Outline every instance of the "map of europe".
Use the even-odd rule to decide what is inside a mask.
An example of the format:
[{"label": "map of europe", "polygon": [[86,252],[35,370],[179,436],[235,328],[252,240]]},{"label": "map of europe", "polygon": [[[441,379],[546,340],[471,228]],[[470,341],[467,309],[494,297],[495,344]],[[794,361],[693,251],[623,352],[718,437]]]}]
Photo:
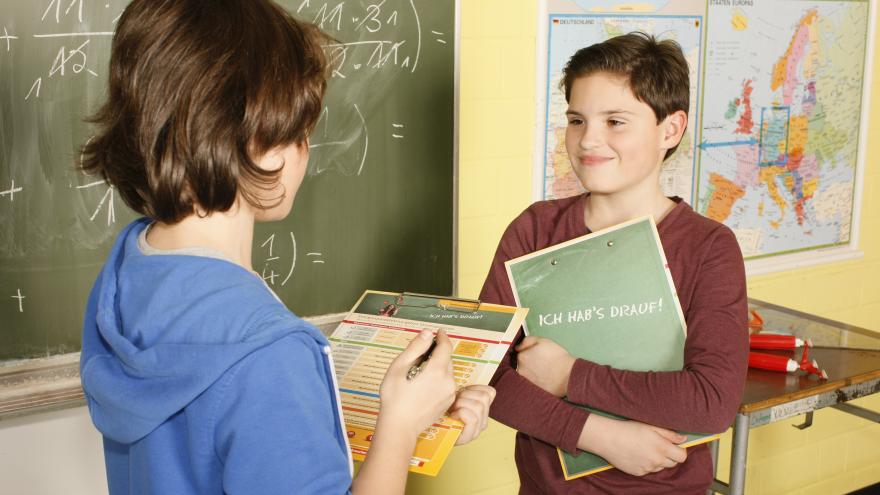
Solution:
[{"label": "map of europe", "polygon": [[855,181],[868,10],[868,2],[812,2],[776,0],[772,4],[755,2],[755,7],[710,6],[702,131],[696,209],[707,216],[733,228],[746,258],[842,244],[849,242]]},{"label": "map of europe", "polygon": [[[709,0],[709,4],[687,0],[654,3],[646,14],[606,13],[614,6],[595,7],[603,2],[576,2],[580,8],[593,7],[582,14],[550,15],[546,144],[544,158],[544,198],[571,196],[583,190],[570,171],[563,140],[565,127],[563,95],[555,89],[565,62],[578,48],[630,31],[641,30],[680,42],[692,72],[690,126],[677,152],[665,162],[661,182],[666,194],[682,196],[702,214],[728,225],[736,234],[746,259],[757,258],[845,244],[850,241],[857,171],[869,3],[864,1],[738,0]],[[680,14],[693,8],[694,16]]]}]

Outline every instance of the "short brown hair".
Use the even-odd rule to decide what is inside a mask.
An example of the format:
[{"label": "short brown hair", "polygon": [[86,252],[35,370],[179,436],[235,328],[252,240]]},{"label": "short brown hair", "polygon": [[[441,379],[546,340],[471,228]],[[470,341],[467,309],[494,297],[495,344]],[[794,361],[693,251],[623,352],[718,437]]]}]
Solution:
[{"label": "short brown hair", "polygon": [[[606,72],[627,78],[629,87],[636,99],[645,103],[654,111],[658,124],[671,114],[679,110],[689,113],[690,84],[688,64],[678,43],[672,40],[658,41],[654,36],[638,31],[615,37],[578,50],[569,60],[564,69],[560,89],[564,90],[566,101],[569,101],[573,84],[576,79],[598,72]],[[664,160],[672,155],[679,145],[667,150]]]},{"label": "short brown hair", "polygon": [[196,211],[226,211],[233,206],[239,192],[253,207],[264,208],[258,190],[271,190],[281,171],[266,171],[257,166],[253,159],[281,145],[304,144],[320,115],[326,83],[326,61],[322,46],[327,38],[313,25],[298,21],[270,0],[134,0],[121,15],[112,43],[107,101],[89,121],[97,125],[98,133],[83,146],[83,171],[102,175],[119,193],[129,207],[154,220],[174,224]]}]

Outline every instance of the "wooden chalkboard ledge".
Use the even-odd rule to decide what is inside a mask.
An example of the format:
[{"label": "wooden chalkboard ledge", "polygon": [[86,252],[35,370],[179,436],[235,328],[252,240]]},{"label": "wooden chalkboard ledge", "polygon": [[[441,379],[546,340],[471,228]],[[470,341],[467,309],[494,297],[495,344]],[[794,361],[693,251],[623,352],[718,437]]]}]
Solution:
[{"label": "wooden chalkboard ledge", "polygon": [[[20,416],[85,405],[79,372],[79,352],[46,358],[28,360],[0,365],[0,421]],[[305,318],[318,327],[325,335],[329,335],[342,319],[345,313]]]},{"label": "wooden chalkboard ledge", "polygon": [[73,353],[48,358],[29,360],[24,362],[0,367],[0,420],[27,414],[77,406],[85,403],[79,377],[79,353]]}]

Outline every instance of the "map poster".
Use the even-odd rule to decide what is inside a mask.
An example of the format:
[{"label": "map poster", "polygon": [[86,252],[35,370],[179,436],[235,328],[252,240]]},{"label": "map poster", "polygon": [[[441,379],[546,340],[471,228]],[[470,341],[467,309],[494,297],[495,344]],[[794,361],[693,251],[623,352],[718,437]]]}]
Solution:
[{"label": "map poster", "polygon": [[702,134],[699,149],[699,173],[696,188],[696,210],[732,228],[747,259],[846,244],[851,240],[857,171],[863,83],[870,3],[863,1],[756,0],[745,2],[710,0],[708,10]]},{"label": "map poster", "polygon": [[584,190],[573,172],[566,152],[564,139],[567,122],[565,115],[567,104],[564,93],[559,87],[565,64],[578,49],[633,31],[640,31],[654,35],[660,39],[673,39],[681,45],[690,69],[690,106],[688,128],[676,153],[665,161],[661,175],[661,183],[666,194],[679,196],[689,201],[692,195],[694,172],[696,168],[695,129],[698,129],[700,81],[704,25],[705,1],[597,2],[575,1],[548,1],[548,50],[546,72],[547,78],[545,128],[543,148],[543,199],[561,198],[579,194]]},{"label": "map poster", "polygon": [[[691,100],[688,129],[677,152],[662,165],[661,186],[666,194],[681,196],[699,212],[732,228],[746,259],[783,269],[787,260],[797,265],[840,259],[854,249],[858,210],[858,196],[865,122],[866,60],[870,46],[871,1],[863,0],[664,0],[642,1],[547,0],[546,19],[547,60],[538,67],[546,76],[543,115],[543,133],[538,144],[541,199],[552,199],[580,194],[583,190],[570,168],[564,144],[566,102],[558,86],[565,62],[578,49],[614,36],[637,30],[680,43],[691,69]],[[838,256],[827,248],[843,248]]]}]

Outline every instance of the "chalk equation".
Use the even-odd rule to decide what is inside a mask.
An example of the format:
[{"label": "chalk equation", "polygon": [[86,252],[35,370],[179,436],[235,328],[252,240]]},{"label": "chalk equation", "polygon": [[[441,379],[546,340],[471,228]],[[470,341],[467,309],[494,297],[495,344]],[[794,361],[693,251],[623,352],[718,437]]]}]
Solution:
[{"label": "chalk equation", "polygon": [[353,72],[361,70],[378,69],[389,66],[413,72],[417,69],[422,47],[421,19],[413,0],[389,6],[387,0],[380,0],[370,4],[353,6],[344,1],[332,2],[314,2],[310,0],[302,0],[295,13],[331,34],[343,32],[357,35],[361,39],[325,45],[331,66],[331,77],[344,79]]},{"label": "chalk equation", "polygon": [[[29,78],[27,83],[21,86],[20,97],[27,101],[34,101],[43,98],[50,80],[60,81],[77,76],[99,78],[99,67],[106,66],[106,60],[95,54],[100,52],[91,49],[96,38],[110,38],[113,34],[113,30],[124,5],[118,5],[111,9],[111,2],[92,3],[81,0],[51,0],[47,2],[41,2],[42,8],[34,4],[33,9],[40,8],[41,14],[36,10],[31,11],[31,15],[39,15],[32,33],[10,32],[7,25],[3,25],[3,34],[0,38],[5,44],[6,52],[12,52],[16,47],[40,58],[40,54],[51,53],[51,59],[46,61],[42,69],[25,77]],[[96,30],[92,26],[99,26],[104,29]],[[59,82],[62,87],[65,83]]]},{"label": "chalk equation", "polygon": [[[273,233],[267,236],[259,246],[259,253],[263,264],[260,273],[261,278],[269,285],[283,287],[290,281],[297,265],[297,243],[295,235],[291,230],[280,235]],[[322,252],[313,251],[305,253],[306,263],[320,265],[326,264]]]},{"label": "chalk equation", "polygon": [[[338,241],[382,231],[388,218],[408,218],[409,212],[399,212],[401,201],[415,209],[446,207],[453,193],[442,188],[452,173],[456,35],[454,3],[430,0],[277,0],[293,17],[316,24],[332,38],[322,43],[329,64],[327,90],[318,120],[309,136],[308,191],[297,199],[297,214],[275,225],[260,224],[253,239],[253,270],[285,300],[295,298],[305,314],[322,314],[348,308],[352,291],[347,285],[363,285],[370,281],[428,287],[446,282],[420,268],[424,258],[413,259],[412,265],[382,270],[351,242],[344,245]],[[48,341],[9,342],[0,334],[0,349],[14,348],[11,355],[29,354],[31,347],[50,346],[69,335],[70,322],[77,324],[91,284],[121,228],[140,215],[126,206],[122,192],[102,176],[82,173],[82,149],[98,131],[87,119],[98,111],[106,98],[112,40],[129,0],[31,0],[0,2],[0,71],[5,77],[0,92],[0,260],[5,272],[0,278],[0,315],[24,329],[54,332]],[[389,253],[404,247],[422,253],[441,241],[426,241],[403,230],[376,240],[376,248]],[[368,262],[370,270],[356,270],[357,279],[339,281],[340,290],[328,295],[300,294],[318,280],[332,280]],[[230,42],[229,55],[237,48]]]}]

